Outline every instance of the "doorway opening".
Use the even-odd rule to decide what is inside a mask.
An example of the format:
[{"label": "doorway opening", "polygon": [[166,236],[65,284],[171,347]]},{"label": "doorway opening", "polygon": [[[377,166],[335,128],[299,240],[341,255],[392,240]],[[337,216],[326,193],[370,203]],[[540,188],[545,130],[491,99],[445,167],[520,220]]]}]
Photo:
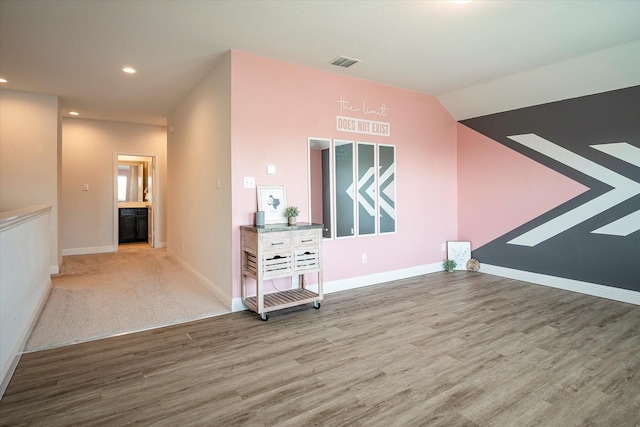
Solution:
[{"label": "doorway opening", "polygon": [[158,181],[156,162],[156,154],[150,153],[116,153],[114,160],[114,248],[121,249],[120,245],[154,248],[158,247],[157,236],[158,221],[157,214]]}]

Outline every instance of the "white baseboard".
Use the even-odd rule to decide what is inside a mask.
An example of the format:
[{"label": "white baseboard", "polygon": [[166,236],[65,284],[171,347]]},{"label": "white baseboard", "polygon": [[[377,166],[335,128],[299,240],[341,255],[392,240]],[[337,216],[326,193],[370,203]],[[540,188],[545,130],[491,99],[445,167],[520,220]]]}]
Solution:
[{"label": "white baseboard", "polygon": [[25,328],[13,349],[9,358],[10,362],[3,368],[2,376],[0,378],[0,399],[1,399],[17,366],[24,349],[29,338],[52,289],[52,282],[49,278],[45,291],[40,297],[35,308],[32,313]]},{"label": "white baseboard", "polygon": [[233,303],[233,299],[207,278],[192,267],[174,253],[168,249],[167,254],[169,255],[174,259],[186,270],[195,278],[197,282],[219,299],[228,308],[232,309]]},{"label": "white baseboard", "polygon": [[48,274],[55,275],[53,274],[58,274],[60,272],[60,268],[59,265],[51,265],[50,268],[50,273]]},{"label": "white baseboard", "polygon": [[442,271],[442,262],[435,263],[397,270],[352,278],[326,282],[324,284],[324,293],[330,293],[337,292],[364,287],[417,276]]},{"label": "white baseboard", "polygon": [[514,279],[541,285],[580,293],[633,304],[640,305],[640,292],[633,291],[604,285],[557,277],[543,274],[524,271],[486,264],[482,264],[479,272],[496,275],[502,277]]},{"label": "white baseboard", "polygon": [[111,246],[92,247],[76,248],[62,249],[62,256],[78,255],[93,254],[102,253],[117,252],[117,247]]},{"label": "white baseboard", "polygon": [[243,311],[248,310],[248,307],[244,305],[243,301],[242,303],[242,298],[233,298],[232,300],[231,311],[234,312]]},{"label": "white baseboard", "polygon": [[[62,254],[63,256],[92,254],[103,253],[118,252],[118,245],[114,246],[87,247],[81,248],[71,248],[62,250]],[[167,242],[159,242],[155,248],[167,248]],[[55,273],[52,272],[51,274],[57,274],[57,272]]]},{"label": "white baseboard", "polygon": [[[479,272],[551,287],[622,302],[640,305],[640,292],[633,291],[614,287],[552,276],[507,268],[483,263]],[[442,271],[442,263],[431,264],[399,270],[352,278],[333,281],[324,283],[324,290],[325,294],[353,289]],[[242,302],[241,298],[233,298],[232,305],[232,311],[242,311],[248,309]],[[317,292],[317,285],[308,288]]]},{"label": "white baseboard", "polygon": [[[380,273],[352,278],[326,282],[323,285],[323,293],[325,294],[337,292],[364,287],[417,276],[442,271],[442,262],[437,263]],[[232,304],[232,312],[243,311],[248,309],[242,302],[241,298],[234,298]],[[308,289],[317,292],[317,285],[309,285]]]}]

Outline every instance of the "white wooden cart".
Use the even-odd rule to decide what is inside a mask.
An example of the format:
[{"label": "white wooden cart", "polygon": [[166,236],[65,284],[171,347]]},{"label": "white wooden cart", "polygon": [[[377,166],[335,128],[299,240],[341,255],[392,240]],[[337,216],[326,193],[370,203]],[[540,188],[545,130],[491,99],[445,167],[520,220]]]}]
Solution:
[{"label": "white wooden cart", "polygon": [[[252,226],[241,226],[242,276],[242,301],[251,310],[259,314],[263,321],[269,320],[269,312],[289,307],[310,303],[316,308],[320,308],[323,297],[322,266],[321,252],[322,248],[322,224],[314,224],[298,223],[298,225],[277,224],[260,227]],[[288,290],[265,293],[264,286],[265,280],[289,277],[293,278],[298,275],[297,287]],[[307,287],[304,274],[317,274],[317,290]],[[255,279],[255,294],[247,290],[247,278]]]}]

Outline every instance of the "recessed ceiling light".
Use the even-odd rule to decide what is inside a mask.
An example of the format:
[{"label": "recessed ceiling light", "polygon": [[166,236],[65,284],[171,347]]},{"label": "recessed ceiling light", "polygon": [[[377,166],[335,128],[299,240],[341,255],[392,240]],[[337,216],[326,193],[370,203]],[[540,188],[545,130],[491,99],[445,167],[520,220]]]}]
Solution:
[{"label": "recessed ceiling light", "polygon": [[79,114],[79,113],[75,111],[71,111],[70,110],[69,115],[76,116],[80,115]]},{"label": "recessed ceiling light", "polygon": [[121,69],[123,70],[122,71],[129,74],[133,74],[137,72],[136,71],[134,68],[130,67],[125,67]]},{"label": "recessed ceiling light", "polygon": [[8,81],[6,79],[2,78],[0,78],[0,83],[8,83]]}]

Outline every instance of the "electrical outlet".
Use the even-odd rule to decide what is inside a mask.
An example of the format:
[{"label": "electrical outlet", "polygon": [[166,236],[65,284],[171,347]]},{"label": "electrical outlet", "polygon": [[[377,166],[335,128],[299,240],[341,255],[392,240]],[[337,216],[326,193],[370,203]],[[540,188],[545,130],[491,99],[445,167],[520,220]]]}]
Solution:
[{"label": "electrical outlet", "polygon": [[367,254],[365,253],[366,254],[362,254],[362,263],[365,264],[367,263]]},{"label": "electrical outlet", "polygon": [[256,184],[255,183],[255,177],[244,177],[244,188],[255,188]]}]

